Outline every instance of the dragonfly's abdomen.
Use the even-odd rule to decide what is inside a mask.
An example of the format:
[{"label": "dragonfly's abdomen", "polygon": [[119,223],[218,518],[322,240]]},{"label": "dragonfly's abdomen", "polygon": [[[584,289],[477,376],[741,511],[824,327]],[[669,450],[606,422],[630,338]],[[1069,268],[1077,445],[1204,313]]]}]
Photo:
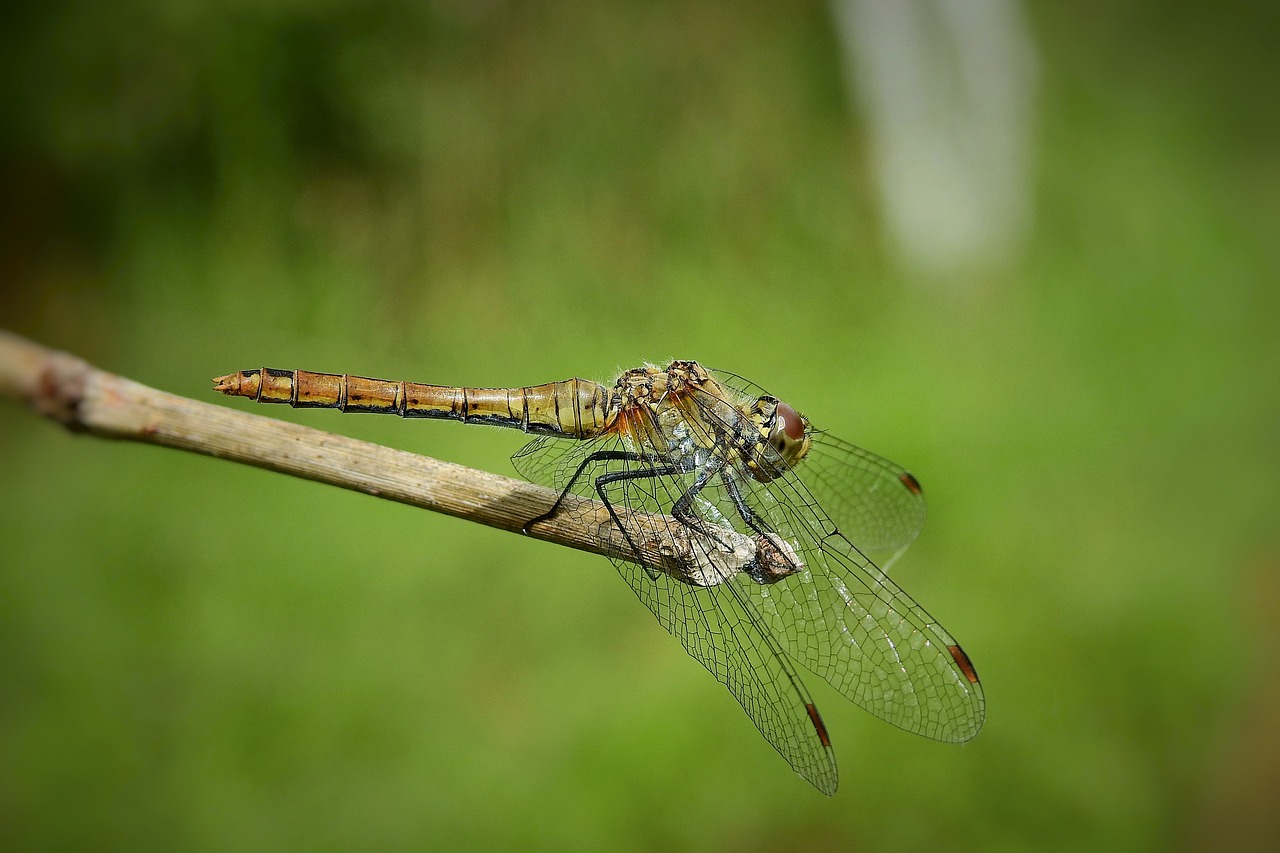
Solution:
[{"label": "dragonfly's abdomen", "polygon": [[288,404],[300,408],[320,407],[352,412],[395,414],[407,418],[436,418],[517,428],[527,432],[591,438],[611,425],[616,413],[609,390],[597,383],[578,378],[524,388],[475,388],[430,385],[347,375],[261,368],[215,378],[216,390],[231,396],[242,396],[261,402]]}]

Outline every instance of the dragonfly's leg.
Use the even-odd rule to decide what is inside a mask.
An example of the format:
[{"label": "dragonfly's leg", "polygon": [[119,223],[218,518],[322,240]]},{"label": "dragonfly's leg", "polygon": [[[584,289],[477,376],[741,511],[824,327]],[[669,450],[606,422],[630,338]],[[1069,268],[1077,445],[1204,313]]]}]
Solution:
[{"label": "dragonfly's leg", "polygon": [[682,523],[704,535],[712,535],[706,529],[706,522],[692,512],[692,502],[708,483],[711,477],[716,473],[714,469],[704,469],[690,486],[672,506],[671,515]]},{"label": "dragonfly's leg", "polygon": [[767,535],[770,531],[765,528],[754,511],[749,506],[744,499],[738,486],[729,476],[723,476],[722,482],[739,515],[751,530],[762,537]]},{"label": "dragonfly's leg", "polygon": [[602,475],[595,480],[596,491],[609,513],[614,524],[621,532],[632,550],[636,560],[655,581],[659,572],[645,563],[641,549],[635,543],[615,508],[606,491],[607,487],[615,483],[639,479],[680,474],[678,467],[668,465],[655,468],[649,468],[630,471],[623,471]]},{"label": "dragonfly's leg", "polygon": [[[746,502],[737,483],[727,476],[722,476],[722,482],[742,521],[757,535],[759,542],[770,542],[770,534],[775,535]],[[784,556],[786,563],[794,565],[794,560]]]},{"label": "dragonfly's leg", "polygon": [[719,471],[719,468],[707,468],[701,472],[690,486],[672,506],[670,515],[705,538],[708,538],[727,550],[732,550],[732,546],[723,536],[724,528],[708,522],[692,511],[693,501]]},{"label": "dragonfly's leg", "polygon": [[575,484],[582,476],[588,466],[596,462],[611,461],[641,462],[644,458],[639,454],[626,451],[597,451],[584,458],[549,510],[525,523],[521,533],[528,534],[533,525],[551,519],[559,510],[560,506]]}]

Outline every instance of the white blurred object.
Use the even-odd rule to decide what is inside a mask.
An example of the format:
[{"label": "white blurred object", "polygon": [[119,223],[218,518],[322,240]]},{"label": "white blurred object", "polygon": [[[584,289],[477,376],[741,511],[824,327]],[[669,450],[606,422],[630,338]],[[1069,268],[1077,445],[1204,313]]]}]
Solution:
[{"label": "white blurred object", "polygon": [[1028,175],[1037,64],[1035,48],[1019,5],[1013,0],[831,0],[845,59],[846,74],[867,122],[886,229],[904,263],[923,272],[944,275],[975,266],[998,264],[1012,252],[1029,224],[1030,194]]}]

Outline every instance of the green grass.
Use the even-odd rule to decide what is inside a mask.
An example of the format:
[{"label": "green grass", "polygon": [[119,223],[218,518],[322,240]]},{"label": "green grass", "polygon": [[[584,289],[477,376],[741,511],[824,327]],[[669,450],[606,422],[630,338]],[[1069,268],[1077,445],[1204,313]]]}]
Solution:
[{"label": "green grass", "polygon": [[[901,271],[884,250],[862,124],[846,107],[836,41],[822,5],[749,12],[736,5],[561,4],[512,10],[498,4],[132,4],[104,11],[85,5],[17,13],[3,38],[6,222],[0,324],[162,389],[210,401],[208,376],[261,364],[475,385],[529,384],[580,375],[600,379],[643,361],[687,356],[749,376],[838,434],[910,466],[930,494],[930,523],[893,574],[963,642],[983,676],[990,711],[985,731],[962,749],[924,741],[877,722],[810,678],[841,762],[841,792],[827,801],[786,768],[726,693],[655,624],[604,560],[333,489],[165,450],[67,435],[9,404],[0,413],[0,841],[11,847],[732,849],[1151,848],[1280,837],[1265,791],[1280,701],[1265,678],[1274,650],[1278,407],[1275,331],[1280,160],[1267,83],[1276,70],[1262,13],[1198,17],[1151,3],[1033,14],[1041,55],[1034,224],[1023,251],[981,275],[931,282]],[[506,432],[272,409],[269,414],[505,473],[521,436]],[[247,544],[224,532],[241,524],[284,524],[284,533]],[[386,535],[393,557],[371,564],[353,531]]]}]

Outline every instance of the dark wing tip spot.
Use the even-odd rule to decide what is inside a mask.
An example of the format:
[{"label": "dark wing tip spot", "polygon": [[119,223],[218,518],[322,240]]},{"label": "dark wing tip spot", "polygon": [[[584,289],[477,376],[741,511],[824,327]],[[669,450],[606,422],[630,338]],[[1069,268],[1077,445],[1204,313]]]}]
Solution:
[{"label": "dark wing tip spot", "polygon": [[915,495],[922,495],[922,487],[916,478],[909,472],[904,471],[900,474],[899,479],[908,490]]},{"label": "dark wing tip spot", "polygon": [[979,679],[976,670],[966,654],[959,645],[950,645],[947,648],[960,670],[970,683],[978,683]]},{"label": "dark wing tip spot", "polygon": [[806,710],[823,746],[827,748],[831,748],[831,742],[828,733],[815,705],[811,703],[806,703]]}]

